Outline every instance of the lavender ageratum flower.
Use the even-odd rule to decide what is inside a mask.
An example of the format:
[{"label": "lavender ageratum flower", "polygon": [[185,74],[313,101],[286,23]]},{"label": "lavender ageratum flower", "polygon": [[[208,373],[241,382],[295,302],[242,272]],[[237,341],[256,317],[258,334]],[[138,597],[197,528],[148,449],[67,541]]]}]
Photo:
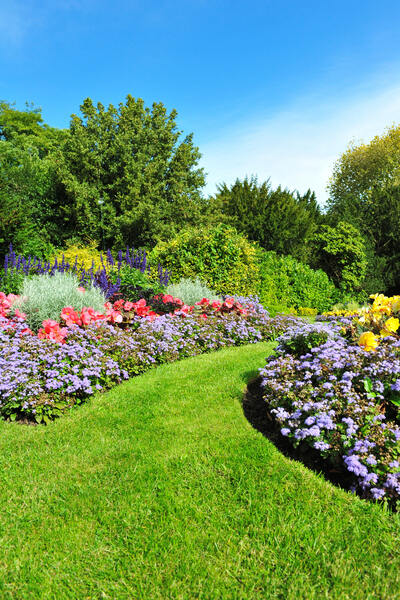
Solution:
[{"label": "lavender ageratum flower", "polygon": [[383,498],[385,494],[385,490],[384,489],[376,488],[371,488],[370,492],[373,499],[379,499]]},{"label": "lavender ageratum flower", "polygon": [[391,386],[391,390],[396,392],[400,391],[400,379],[397,379]]},{"label": "lavender ageratum flower", "polygon": [[330,446],[327,442],[319,441],[315,441],[313,445],[314,448],[321,451],[325,451],[329,449],[330,447]]},{"label": "lavender ageratum flower", "polygon": [[348,470],[356,475],[365,476],[368,474],[368,469],[359,461],[359,456],[354,454],[349,456],[344,457],[344,462]]},{"label": "lavender ageratum flower", "polygon": [[[331,333],[304,325],[288,327],[280,338],[276,353],[267,360],[267,364],[260,372],[265,400],[272,415],[279,408],[281,430],[291,430],[290,438],[295,445],[301,441],[328,456],[332,453],[337,461],[338,452],[342,456],[343,466],[353,478],[352,486],[366,497],[376,499],[387,497],[391,500],[400,497],[400,486],[398,482],[400,446],[400,428],[390,421],[383,410],[386,398],[399,387],[400,375],[400,344],[392,338],[383,339],[374,353],[367,353],[341,336],[339,324],[333,321],[329,325]],[[366,392],[365,380],[370,381],[373,394]],[[318,345],[310,347],[316,341]]]}]

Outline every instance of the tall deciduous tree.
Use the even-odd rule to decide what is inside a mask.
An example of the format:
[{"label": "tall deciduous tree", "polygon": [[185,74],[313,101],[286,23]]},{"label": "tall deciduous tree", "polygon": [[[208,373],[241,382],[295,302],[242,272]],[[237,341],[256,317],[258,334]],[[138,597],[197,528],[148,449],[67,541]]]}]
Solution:
[{"label": "tall deciduous tree", "polygon": [[14,105],[0,100],[0,140],[8,142],[19,148],[36,150],[40,158],[46,157],[52,152],[59,149],[68,134],[67,130],[54,128],[44,123],[41,113],[41,108],[28,103],[23,111],[17,110]]},{"label": "tall deciduous tree", "polygon": [[58,240],[57,228],[54,212],[57,207],[55,163],[53,161],[53,153],[57,151],[66,135],[65,131],[52,128],[44,124],[41,114],[41,109],[28,105],[24,111],[16,110],[10,103],[0,102],[0,255],[4,254],[9,243],[13,242],[15,248],[20,252],[41,254],[47,250],[51,236],[56,244]]},{"label": "tall deciduous tree", "polygon": [[376,281],[379,291],[400,293],[399,241],[400,185],[400,125],[391,127],[382,135],[374,138],[367,144],[351,145],[336,163],[329,186],[330,196],[328,203],[328,217],[331,223],[344,220],[357,226],[367,242],[367,252],[369,261],[366,280]]},{"label": "tall deciduous tree", "polygon": [[176,120],[177,113],[174,109],[169,114],[162,103],[154,103],[151,109],[145,106],[143,100],[128,95],[125,103],[120,103],[117,109],[112,104],[106,109],[100,102],[95,106],[90,98],[86,99],[81,106],[81,116],[72,115],[69,136],[63,148],[59,170],[60,179],[64,187],[63,216],[68,231],[80,235],[104,240],[104,244],[116,246],[123,244],[150,245],[159,239],[169,237],[183,226],[193,224],[201,218],[202,199],[200,191],[205,182],[203,170],[198,165],[200,154],[198,148],[194,146],[192,133],[181,140],[181,132],[177,129]]}]

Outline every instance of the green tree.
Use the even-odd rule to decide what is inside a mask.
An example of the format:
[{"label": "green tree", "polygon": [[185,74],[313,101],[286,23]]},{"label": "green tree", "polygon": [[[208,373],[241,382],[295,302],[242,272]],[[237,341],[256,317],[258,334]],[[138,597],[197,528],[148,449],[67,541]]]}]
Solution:
[{"label": "green tree", "polygon": [[400,125],[389,127],[383,135],[374,137],[367,145],[363,143],[358,145],[352,143],[335,164],[329,186],[330,198],[327,205],[337,210],[347,208],[347,203],[353,203],[353,213],[360,209],[364,212],[371,203],[376,192],[400,185]]},{"label": "green tree", "polygon": [[265,249],[272,250],[285,255],[289,254],[300,260],[307,261],[309,257],[309,248],[307,243],[315,231],[322,218],[315,196],[310,190],[302,196],[298,193],[293,193],[280,187],[273,190],[268,180],[259,185],[256,177],[246,178],[242,181],[238,179],[230,188],[224,183],[218,187],[218,192],[215,199],[215,208],[220,210],[225,221],[248,236],[248,238],[259,243]]},{"label": "green tree", "polygon": [[49,247],[50,239],[49,233],[46,229],[46,216],[54,187],[52,164],[48,161],[39,158],[37,150],[20,148],[10,142],[0,141],[0,256],[4,256],[11,241],[16,250],[26,254],[33,253],[39,255],[44,254]]},{"label": "green tree", "polygon": [[39,157],[42,158],[58,149],[68,135],[67,130],[59,129],[51,127],[44,122],[41,113],[41,108],[28,103],[23,111],[17,110],[14,105],[0,100],[0,140],[12,143],[14,146],[25,149],[35,149],[38,153]]},{"label": "green tree", "polygon": [[339,287],[343,292],[351,294],[361,291],[366,272],[367,264],[366,251],[364,241],[359,231],[352,224],[341,221],[334,227],[327,225],[322,226],[318,233],[314,235],[312,243],[314,247],[314,256],[315,266],[320,268],[327,273],[337,287]]},{"label": "green tree", "polygon": [[353,224],[359,229],[365,239],[368,259],[366,282],[367,290],[371,284],[376,285],[375,291],[397,292],[400,288],[399,247],[397,242],[400,210],[400,125],[388,128],[383,135],[374,137],[368,144],[351,145],[336,163],[329,186],[330,196],[328,203],[328,218],[331,223],[343,220]]},{"label": "green tree", "polygon": [[10,103],[0,102],[0,211],[1,215],[0,234],[0,255],[4,253],[11,241],[17,251],[24,253],[43,254],[49,249],[50,240],[55,244],[59,242],[57,216],[59,205],[57,193],[56,158],[59,148],[67,134],[64,130],[59,130],[50,127],[43,122],[40,109],[28,104],[23,111],[16,110]]},{"label": "green tree", "polygon": [[205,183],[203,170],[197,167],[200,156],[198,148],[194,146],[192,133],[181,140],[181,132],[177,129],[176,120],[177,113],[174,109],[168,114],[162,103],[154,103],[151,109],[145,106],[143,100],[128,95],[125,104],[121,103],[117,108],[110,104],[107,110],[100,102],[95,106],[90,98],[86,99],[80,108],[82,116],[72,115],[68,139],[64,144],[58,172],[64,191],[62,209],[66,235],[77,234],[83,237],[103,238],[106,245],[152,245],[159,239],[171,237],[183,226],[194,224],[201,219],[202,201],[200,190]]}]

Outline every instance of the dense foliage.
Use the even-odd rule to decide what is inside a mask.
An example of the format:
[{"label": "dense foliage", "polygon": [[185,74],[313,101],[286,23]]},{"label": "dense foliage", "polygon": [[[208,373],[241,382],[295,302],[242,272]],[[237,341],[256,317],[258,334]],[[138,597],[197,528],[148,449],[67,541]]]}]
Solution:
[{"label": "dense foliage", "polygon": [[342,220],[355,225],[364,237],[367,245],[368,269],[365,284],[368,293],[378,290],[396,293],[400,286],[400,274],[399,261],[400,251],[398,231],[399,227],[400,209],[400,126],[391,126],[382,136],[376,136],[370,143],[357,145],[352,144],[336,163],[330,183],[330,193],[328,217],[332,223]]},{"label": "dense foliage", "polygon": [[273,250],[280,254],[289,254],[300,260],[308,260],[310,256],[310,247],[308,243],[321,221],[321,214],[314,194],[309,190],[302,196],[298,193],[293,193],[278,186],[274,191],[268,181],[261,184],[254,177],[250,179],[246,178],[242,181],[238,180],[229,188],[225,183],[219,186],[214,202],[216,209],[221,211],[223,218],[239,231],[247,235],[250,240],[257,242],[266,250]]},{"label": "dense foliage", "polygon": [[219,293],[257,294],[264,305],[275,312],[302,307],[314,308],[320,311],[326,310],[340,299],[340,293],[322,270],[313,270],[306,264],[298,261],[290,256],[282,256],[272,251],[265,251],[255,244],[249,242],[245,236],[238,234],[236,230],[226,225],[219,225],[213,228],[185,230],[168,242],[160,242],[151,253],[152,262],[159,261],[166,266],[171,273],[172,281],[199,276],[212,289]]},{"label": "dense foliage", "polygon": [[[0,257],[4,256],[10,243],[25,256],[34,255],[47,260],[90,247],[98,268],[98,249],[132,246],[149,251],[158,244],[156,253],[165,254],[173,239],[186,239],[188,230],[217,231],[222,225],[244,236],[263,250],[284,257],[289,256],[315,269],[322,269],[340,291],[335,300],[361,299],[374,291],[396,293],[400,284],[400,251],[398,231],[400,224],[400,127],[394,126],[367,144],[351,146],[336,163],[330,185],[330,198],[325,211],[321,210],[311,189],[302,194],[278,186],[274,190],[269,181],[260,182],[254,177],[219,185],[215,197],[203,198],[205,175],[199,164],[200,154],[191,134],[185,136],[178,128],[176,110],[169,111],[160,101],[147,108],[142,100],[128,95],[124,102],[106,107],[87,98],[83,101],[78,114],[72,114],[68,129],[52,128],[44,122],[40,109],[30,105],[20,111],[7,102],[0,102]],[[277,306],[315,308],[316,304],[292,289],[284,298],[272,290],[266,294],[261,265],[256,276],[251,250],[236,236],[242,256],[235,255],[230,244],[217,249],[215,255],[233,261],[232,287],[227,288],[228,269],[222,267],[223,274],[204,275],[204,265],[212,264],[217,234],[209,259],[196,261],[192,250],[184,257],[165,258],[164,263],[177,264],[175,278],[201,278],[217,292],[258,293]],[[321,300],[318,309],[326,308],[326,302]],[[326,298],[332,296],[329,283]],[[236,266],[243,264],[242,276]]]},{"label": "dense foliage", "polygon": [[273,252],[267,252],[259,251],[257,254],[259,270],[259,280],[257,292],[262,303],[270,308],[273,312],[282,311],[286,312],[288,308],[314,308],[320,311],[328,310],[339,298],[339,293],[324,271],[311,269],[308,265],[298,261],[289,256],[280,256]]},{"label": "dense foliage", "polygon": [[95,106],[88,97],[81,106],[81,115],[72,115],[69,130],[57,130],[44,124],[40,110],[29,106],[23,111],[16,110],[7,103],[0,103],[0,218],[0,254],[4,253],[9,243],[13,242],[17,250],[26,253],[42,254],[47,252],[51,243],[58,248],[70,239],[86,242],[90,239],[97,239],[103,248],[109,246],[116,248],[126,245],[153,245],[157,239],[176,233],[183,225],[193,224],[201,220],[203,203],[199,192],[204,184],[204,173],[198,166],[200,155],[191,134],[182,139],[176,123],[177,112],[173,109],[169,114],[162,103],[154,103],[151,109],[145,106],[143,100],[128,95],[125,103],[105,108],[100,102]]},{"label": "dense foliage", "polygon": [[196,228],[184,230],[171,240],[159,243],[151,253],[150,257],[153,263],[161,262],[171,273],[171,282],[177,282],[182,278],[200,278],[212,289],[219,294],[250,294],[255,293],[257,288],[258,270],[255,247],[234,229],[226,225],[220,225],[215,227],[202,229]]},{"label": "dense foliage", "polygon": [[314,255],[317,266],[325,271],[337,287],[341,289],[344,293],[350,295],[361,291],[365,276],[367,267],[367,258],[363,239],[359,231],[352,225],[343,221],[339,221],[334,227],[327,225],[322,226],[318,232],[314,236],[312,240],[315,250]]}]

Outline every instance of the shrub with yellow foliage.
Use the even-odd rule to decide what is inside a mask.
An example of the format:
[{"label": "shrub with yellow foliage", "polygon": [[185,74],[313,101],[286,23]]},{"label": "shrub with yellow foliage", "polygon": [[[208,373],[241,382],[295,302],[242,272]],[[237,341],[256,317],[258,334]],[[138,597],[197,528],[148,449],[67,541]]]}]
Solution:
[{"label": "shrub with yellow foliage", "polygon": [[67,262],[74,266],[76,259],[78,270],[82,268],[86,270],[90,269],[94,263],[94,269],[95,271],[103,266],[101,262],[101,253],[97,249],[97,242],[92,242],[83,248],[77,245],[70,245],[64,250],[59,250],[51,259],[57,258],[57,260],[61,262],[64,255],[65,262]]}]

